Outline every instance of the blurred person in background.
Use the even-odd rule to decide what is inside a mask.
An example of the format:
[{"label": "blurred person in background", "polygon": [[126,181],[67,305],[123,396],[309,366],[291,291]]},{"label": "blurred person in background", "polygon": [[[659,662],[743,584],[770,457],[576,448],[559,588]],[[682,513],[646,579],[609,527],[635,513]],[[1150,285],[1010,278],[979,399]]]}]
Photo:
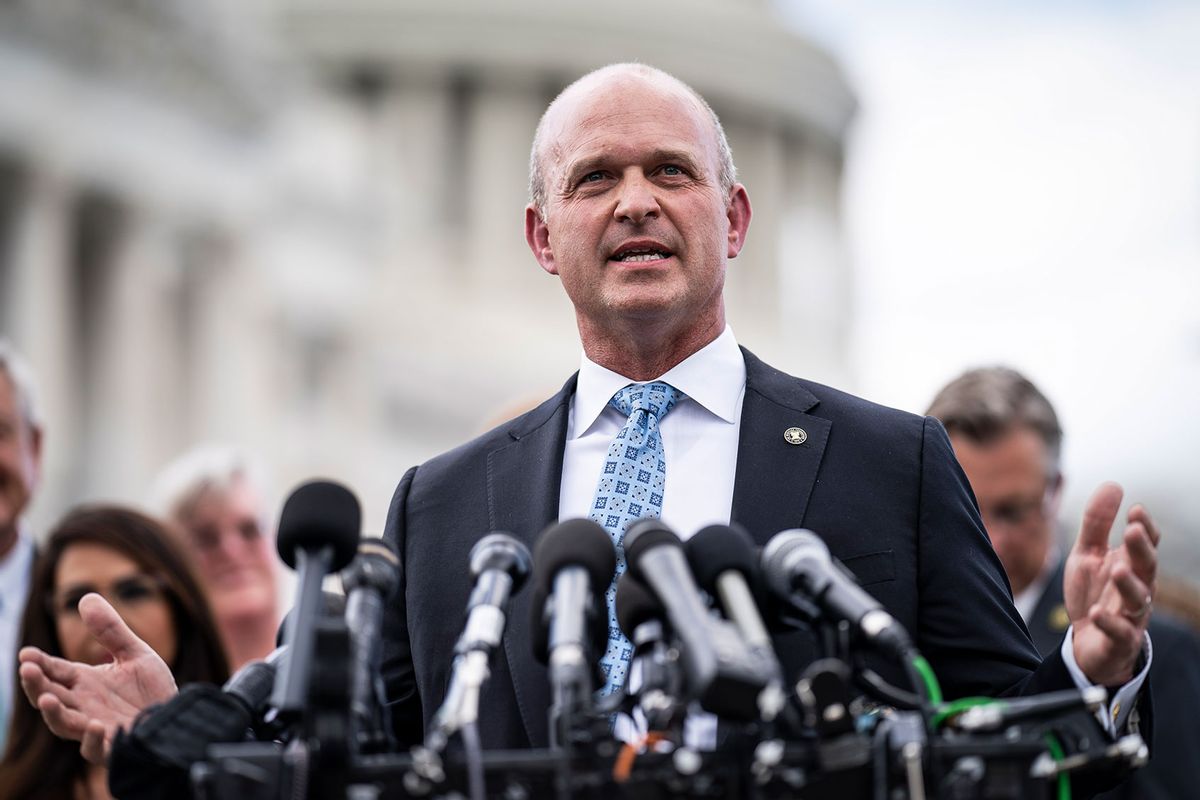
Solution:
[{"label": "blurred person in background", "polygon": [[234,447],[209,445],[189,451],[166,467],[155,483],[153,508],[178,526],[211,605],[233,671],[249,661],[267,656],[274,648],[279,621],[278,562],[264,499],[265,491],[261,468],[248,454]]},{"label": "blurred person in background", "polygon": [[[230,674],[213,617],[186,555],[162,523],[133,510],[114,506],[95,506],[73,510],[54,529],[36,561],[29,598],[22,620],[21,643],[78,663],[72,669],[97,669],[113,673],[116,687],[130,682],[120,678],[130,672],[130,662],[154,654],[168,664],[174,683],[224,681]],[[37,708],[26,702],[16,704],[9,729],[8,743],[0,767],[0,792],[6,800],[83,800],[108,797],[106,767],[85,761],[76,742],[58,738],[44,722],[40,712],[57,701],[43,696]],[[94,591],[107,599],[144,644],[137,648],[114,648],[89,634],[83,617],[94,612],[96,597],[83,598]]]},{"label": "blurred person in background", "polygon": [[[1064,556],[1059,515],[1063,478],[1060,468],[1062,430],[1054,408],[1034,384],[1015,370],[1003,367],[972,369],[942,388],[926,413],[939,419],[946,428],[957,457],[973,489],[987,532],[1010,580],[1016,606],[1043,656],[1059,648],[1069,623],[1063,592]],[[1134,774],[1127,784],[1102,797],[1147,800],[1193,796],[1200,779],[1200,764],[1195,759],[1200,743],[1200,639],[1185,624],[1158,609],[1148,624],[1154,652],[1149,678],[1154,703],[1155,743],[1151,764]]]},{"label": "blurred person in background", "polygon": [[35,554],[33,538],[22,522],[22,517],[30,502],[40,477],[43,428],[36,402],[31,373],[24,361],[7,340],[0,339],[0,753],[3,749],[8,720],[19,697],[15,682],[17,642]]}]

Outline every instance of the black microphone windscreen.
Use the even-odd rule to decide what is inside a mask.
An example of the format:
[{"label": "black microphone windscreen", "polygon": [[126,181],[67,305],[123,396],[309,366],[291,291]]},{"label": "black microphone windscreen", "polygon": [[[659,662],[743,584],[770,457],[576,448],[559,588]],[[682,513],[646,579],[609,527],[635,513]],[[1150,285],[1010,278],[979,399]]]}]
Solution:
[{"label": "black microphone windscreen", "polygon": [[618,579],[615,602],[615,611],[620,628],[625,632],[626,636],[632,638],[634,629],[646,621],[664,618],[665,612],[658,598],[643,584],[627,571]]},{"label": "black microphone windscreen", "polygon": [[339,571],[351,562],[356,553],[360,535],[361,513],[359,502],[353,493],[343,485],[328,481],[311,481],[296,488],[284,503],[278,528],[277,543],[279,555],[288,566],[294,569],[298,552],[304,549],[316,549],[325,546],[331,546],[334,554],[330,570]]},{"label": "black microphone windscreen", "polygon": [[639,565],[641,554],[657,546],[667,545],[682,548],[682,543],[676,534],[659,520],[648,518],[635,521],[628,528],[624,537],[624,546],[627,565],[637,578],[643,579]]},{"label": "black microphone windscreen", "polygon": [[691,568],[698,584],[712,596],[716,596],[717,577],[726,571],[735,570],[741,574],[749,586],[755,591],[760,579],[760,571],[754,544],[748,533],[739,526],[718,524],[706,527],[690,538],[684,545]]},{"label": "black microphone windscreen", "polygon": [[611,538],[607,531],[597,523],[589,519],[580,518],[568,520],[549,526],[541,535],[534,549],[534,567],[538,585],[548,593],[555,576],[561,569],[572,566],[580,566],[588,572],[590,583],[594,590],[602,592],[612,581],[616,568],[616,552]]}]

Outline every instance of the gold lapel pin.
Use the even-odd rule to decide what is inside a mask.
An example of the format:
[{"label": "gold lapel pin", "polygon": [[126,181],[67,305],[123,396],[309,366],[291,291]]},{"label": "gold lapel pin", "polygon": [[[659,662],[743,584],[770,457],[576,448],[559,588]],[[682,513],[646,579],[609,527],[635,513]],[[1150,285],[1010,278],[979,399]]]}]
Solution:
[{"label": "gold lapel pin", "polygon": [[800,445],[807,441],[808,435],[804,429],[797,427],[791,427],[784,431],[784,438],[789,444],[796,445]]},{"label": "gold lapel pin", "polygon": [[1051,630],[1057,632],[1065,631],[1070,624],[1070,619],[1064,604],[1061,604],[1054,607],[1049,614],[1048,621]]}]

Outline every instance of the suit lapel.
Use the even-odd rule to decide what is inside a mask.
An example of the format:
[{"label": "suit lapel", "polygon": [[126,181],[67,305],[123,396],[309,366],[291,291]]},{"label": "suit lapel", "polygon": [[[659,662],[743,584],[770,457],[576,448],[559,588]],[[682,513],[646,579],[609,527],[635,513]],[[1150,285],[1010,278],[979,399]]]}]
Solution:
[{"label": "suit lapel", "polygon": [[[743,348],[747,371],[747,382],[742,411],[731,518],[743,526],[761,546],[776,533],[802,524],[831,428],[830,421],[807,413],[820,402],[800,380],[771,368]],[[803,439],[796,445],[784,437],[793,428],[791,440]]]},{"label": "suit lapel", "polygon": [[[575,388],[576,376],[572,376],[557,395],[515,422],[509,433],[511,441],[487,454],[488,513],[491,530],[508,531],[532,549],[541,531],[557,519],[569,402]],[[503,644],[521,716],[532,747],[546,746],[548,739],[547,709],[550,701],[546,671],[532,661],[531,600],[535,589],[527,586],[512,599]]]}]

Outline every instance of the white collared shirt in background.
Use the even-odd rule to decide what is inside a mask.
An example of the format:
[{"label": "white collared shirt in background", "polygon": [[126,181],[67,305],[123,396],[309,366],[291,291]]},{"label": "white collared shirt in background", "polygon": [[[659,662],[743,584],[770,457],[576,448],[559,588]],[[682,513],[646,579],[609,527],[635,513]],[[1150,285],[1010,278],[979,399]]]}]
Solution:
[{"label": "white collared shirt in background", "polygon": [[29,586],[34,555],[34,547],[31,537],[19,531],[16,541],[8,554],[0,562],[0,752],[3,751],[9,721],[14,705],[18,698],[14,696],[16,655],[21,622]]}]

